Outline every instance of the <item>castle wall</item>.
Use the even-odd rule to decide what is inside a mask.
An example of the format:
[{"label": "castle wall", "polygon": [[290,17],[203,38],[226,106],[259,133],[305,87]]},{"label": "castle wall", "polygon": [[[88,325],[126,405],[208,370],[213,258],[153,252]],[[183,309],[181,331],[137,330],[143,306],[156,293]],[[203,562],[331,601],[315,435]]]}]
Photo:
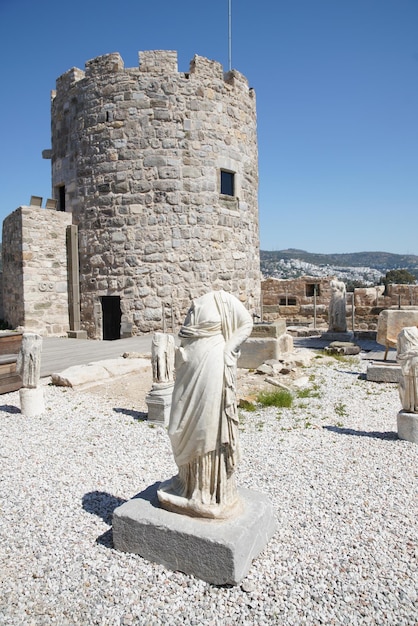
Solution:
[{"label": "castle wall", "polygon": [[66,226],[71,223],[71,214],[23,206],[6,217],[3,223],[2,247],[3,251],[3,296],[4,318],[12,328],[23,327],[24,330],[36,332],[42,335],[64,335],[69,328],[68,320],[67,272],[66,249]]},{"label": "castle wall", "polygon": [[[326,325],[328,318],[328,308],[331,296],[330,277],[324,278],[306,276],[293,279],[278,279],[272,278],[262,281],[262,287],[263,321],[270,322],[280,318],[285,318],[287,325],[302,324],[312,324],[316,316],[317,325]],[[316,309],[314,312],[314,303],[316,303]],[[314,286],[316,290],[316,297],[314,293]]]},{"label": "castle wall", "polygon": [[[272,278],[264,280],[261,285],[263,308],[263,321],[270,322],[285,317],[287,325],[312,325],[315,319],[318,328],[328,326],[328,310],[331,297],[330,283],[333,277],[320,278],[316,277],[302,277],[294,279],[278,279]],[[397,307],[403,308],[413,306],[418,307],[418,285],[389,284],[385,290],[385,285],[363,288],[355,288],[353,294],[348,292],[346,311],[348,327],[352,328],[352,300],[354,295],[354,330],[369,331],[376,331],[378,318],[381,310]],[[316,285],[316,312],[314,308],[313,285]]]},{"label": "castle wall", "polygon": [[[139,68],[125,68],[119,53],[109,54],[86,62],[85,71],[74,68],[59,78],[52,101],[52,175],[54,196],[72,216],[79,229],[81,324],[91,337],[101,338],[101,297],[120,296],[122,334],[134,334],[161,329],[163,306],[171,320],[171,308],[177,323],[181,321],[192,299],[212,289],[224,289],[238,296],[251,312],[260,312],[260,273],[258,219],[258,175],[255,95],[244,77],[235,71],[224,74],[219,63],[195,55],[188,73],[178,73],[176,51],[149,51],[139,53]],[[234,195],[220,193],[221,171],[233,173]]]}]

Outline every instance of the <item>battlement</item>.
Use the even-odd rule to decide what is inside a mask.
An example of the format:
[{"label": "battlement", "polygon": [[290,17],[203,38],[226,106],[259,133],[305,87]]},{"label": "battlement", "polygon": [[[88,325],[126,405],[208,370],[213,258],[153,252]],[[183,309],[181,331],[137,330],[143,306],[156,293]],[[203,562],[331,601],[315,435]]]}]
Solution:
[{"label": "battlement", "polygon": [[[75,67],[73,67],[62,75],[56,79],[56,90],[65,91],[72,87],[75,83],[79,81],[85,77],[85,72]],[[52,97],[55,97],[55,93],[52,93]]]},{"label": "battlement", "polygon": [[[139,68],[125,68],[123,59],[118,52],[111,53],[96,57],[86,62],[84,71],[75,67],[69,70],[59,77],[56,82],[56,89],[62,93],[69,89],[84,78],[95,78],[100,76],[122,72],[133,72],[137,71],[141,74],[165,75],[178,74],[178,58],[177,51],[169,50],[152,50],[148,51],[140,51],[138,54]],[[203,79],[205,80],[222,81],[230,86],[248,90],[248,81],[241,73],[235,70],[224,73],[222,63],[197,55],[190,61],[189,72],[183,73],[183,77],[193,80]]]},{"label": "battlement", "polygon": [[207,59],[196,54],[190,64],[190,75],[192,76],[208,78],[216,78],[222,81],[224,74],[222,65],[219,62]]},{"label": "battlement", "polygon": [[163,74],[178,73],[178,60],[176,51],[164,50],[154,50],[152,51],[141,51],[138,53],[139,63],[139,68],[141,72],[147,72],[157,74]]},{"label": "battlement", "polygon": [[85,66],[86,72],[86,77],[93,77],[105,73],[113,73],[124,70],[124,62],[119,53],[111,53],[109,54],[103,55],[90,60],[86,62]]}]

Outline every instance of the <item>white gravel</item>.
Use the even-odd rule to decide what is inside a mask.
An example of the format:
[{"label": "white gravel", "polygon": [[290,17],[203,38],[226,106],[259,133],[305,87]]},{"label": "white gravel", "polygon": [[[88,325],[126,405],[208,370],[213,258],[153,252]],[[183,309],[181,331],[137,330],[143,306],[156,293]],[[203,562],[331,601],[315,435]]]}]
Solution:
[{"label": "white gravel", "polygon": [[111,510],[151,484],[171,476],[176,470],[165,430],[138,419],[137,407],[116,405],[110,399],[45,385],[46,413],[30,420],[20,415],[18,391],[0,397],[0,624],[29,625],[232,624],[383,624],[410,625],[418,623],[417,445],[396,439],[396,417],[400,404],[396,385],[371,383],[364,380],[365,362],[353,361],[321,366],[320,360],[305,372],[311,376],[311,388],[318,397],[297,398],[292,409],[260,409],[253,413],[241,411],[241,440],[244,457],[239,469],[239,484],[271,495],[280,528],[239,587],[216,587],[132,555],[114,551],[111,539]]}]

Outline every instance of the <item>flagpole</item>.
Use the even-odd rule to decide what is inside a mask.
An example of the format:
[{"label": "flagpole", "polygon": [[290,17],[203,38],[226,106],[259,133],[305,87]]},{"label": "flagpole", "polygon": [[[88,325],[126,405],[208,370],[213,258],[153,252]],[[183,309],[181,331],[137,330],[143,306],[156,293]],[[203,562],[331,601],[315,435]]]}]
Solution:
[{"label": "flagpole", "polygon": [[232,0],[228,0],[228,61],[229,71],[233,70],[232,69],[232,46],[231,42],[232,38],[231,17],[231,4]]}]

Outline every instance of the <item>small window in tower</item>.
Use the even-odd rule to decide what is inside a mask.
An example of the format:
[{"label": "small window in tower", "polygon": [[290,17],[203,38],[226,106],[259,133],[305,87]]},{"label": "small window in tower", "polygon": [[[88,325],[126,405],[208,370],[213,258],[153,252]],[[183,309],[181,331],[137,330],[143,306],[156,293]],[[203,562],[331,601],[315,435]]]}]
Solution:
[{"label": "small window in tower", "polygon": [[234,176],[235,176],[233,172],[224,170],[221,170],[220,175],[220,193],[223,195],[234,196]]},{"label": "small window in tower", "polygon": [[65,212],[66,208],[65,203],[65,194],[66,196],[65,189],[65,185],[62,185],[58,187],[58,210],[61,211]]}]

